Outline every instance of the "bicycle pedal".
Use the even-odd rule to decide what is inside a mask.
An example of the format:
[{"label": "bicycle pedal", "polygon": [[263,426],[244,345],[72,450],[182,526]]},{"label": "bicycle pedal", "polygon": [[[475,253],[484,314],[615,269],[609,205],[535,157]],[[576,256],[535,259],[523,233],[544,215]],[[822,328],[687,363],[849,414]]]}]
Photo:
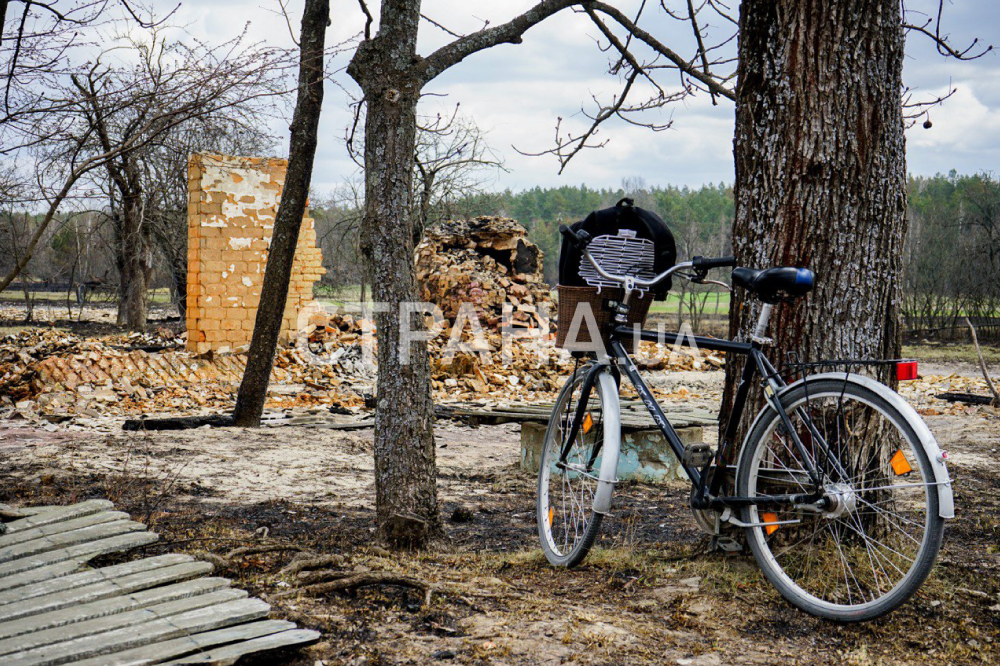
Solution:
[{"label": "bicycle pedal", "polygon": [[712,549],[727,553],[739,553],[743,551],[743,545],[738,541],[732,537],[720,536],[714,536],[712,543]]},{"label": "bicycle pedal", "polygon": [[683,462],[690,467],[700,469],[706,465],[713,459],[714,453],[712,446],[706,443],[697,443],[686,446]]}]

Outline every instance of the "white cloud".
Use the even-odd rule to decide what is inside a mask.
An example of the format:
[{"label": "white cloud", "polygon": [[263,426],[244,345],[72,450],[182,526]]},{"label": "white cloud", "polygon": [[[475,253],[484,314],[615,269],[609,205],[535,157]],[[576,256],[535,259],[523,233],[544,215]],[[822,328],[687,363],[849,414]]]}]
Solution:
[{"label": "white cloud", "polygon": [[[606,74],[606,58],[594,45],[596,30],[583,15],[566,12],[528,31],[521,45],[505,45],[474,55],[432,82],[427,91],[447,97],[426,99],[424,109],[452,108],[456,103],[489,133],[488,143],[505,157],[511,173],[502,175],[498,186],[516,188],[584,183],[597,187],[617,187],[624,176],[641,175],[647,183],[697,186],[705,182],[733,181],[732,139],[734,106],[725,99],[714,107],[707,96],[696,97],[664,113],[675,121],[672,129],[657,134],[619,122],[609,124],[600,135],[611,140],[605,149],[581,152],[560,177],[553,157],[531,158],[519,155],[511,146],[535,152],[551,147],[556,117],[580,129],[585,121],[577,115],[582,105],[592,108],[591,93],[606,99],[617,91],[617,82]],[[914,34],[908,40],[904,79],[926,96],[954,80],[959,92],[942,107],[931,111],[935,127],[927,131],[918,126],[908,132],[908,161],[911,172],[925,174],[956,168],[964,172],[1000,168],[1000,59],[992,55],[968,64],[938,56],[929,41]],[[236,0],[206,0],[182,4],[179,17],[195,35],[216,41],[235,36],[249,19],[251,37],[285,45],[290,42],[284,20],[273,13],[278,3],[264,0],[252,5]],[[342,138],[350,119],[345,94],[334,87],[328,87],[313,189],[322,195],[356,169],[345,153]],[[502,23],[534,4],[534,0],[424,0],[423,12],[448,28],[462,33],[477,30],[487,18],[492,26]],[[986,42],[1000,34],[1000,8],[990,0],[969,0],[946,7],[946,30],[960,43],[978,35]],[[361,31],[364,22],[355,2],[334,2],[329,44],[345,40]],[[650,30],[685,54],[691,35],[647,9]],[[452,38],[424,21],[418,51],[424,55]],[[302,0],[293,6],[292,26],[297,32]],[[638,6],[638,0],[615,4],[628,14]],[[338,80],[351,91],[355,86],[342,71]],[[335,63],[342,68],[349,58],[344,54]],[[379,2],[368,2],[377,17]]]},{"label": "white cloud", "polygon": [[[1000,166],[1000,106],[984,104],[977,96],[977,83],[972,81],[959,81],[954,84],[955,94],[942,105],[929,111],[933,127],[926,129],[920,122],[907,131],[907,152],[908,168],[911,173],[929,175],[946,172],[954,168],[961,173],[973,173],[983,171],[996,171]],[[941,89],[930,94],[942,94],[948,89]]]}]

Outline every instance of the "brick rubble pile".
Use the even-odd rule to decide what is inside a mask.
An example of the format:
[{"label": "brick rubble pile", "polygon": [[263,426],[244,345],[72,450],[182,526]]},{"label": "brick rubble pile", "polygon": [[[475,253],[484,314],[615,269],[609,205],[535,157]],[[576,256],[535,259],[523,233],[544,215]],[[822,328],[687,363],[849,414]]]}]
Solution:
[{"label": "brick rubble pile", "polygon": [[447,222],[427,232],[426,237],[417,248],[416,274],[422,300],[438,304],[449,323],[455,321],[463,302],[471,303],[484,327],[497,330],[502,322],[503,303],[509,303],[512,310],[511,327],[534,329],[550,334],[542,317],[546,308],[554,310],[549,289],[542,279],[542,251],[528,239],[526,229],[514,220],[495,217],[480,217],[471,220]]}]

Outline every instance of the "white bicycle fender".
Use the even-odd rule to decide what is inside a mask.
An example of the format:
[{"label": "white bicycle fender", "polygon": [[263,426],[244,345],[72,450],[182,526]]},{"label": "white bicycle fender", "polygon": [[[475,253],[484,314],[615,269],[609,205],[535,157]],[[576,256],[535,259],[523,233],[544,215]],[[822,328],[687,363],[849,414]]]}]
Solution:
[{"label": "white bicycle fender", "polygon": [[621,433],[620,406],[618,399],[618,387],[610,372],[604,370],[597,376],[603,396],[615,396],[616,399],[607,401],[603,404],[604,438],[602,448],[602,461],[598,484],[593,503],[593,512],[607,515],[610,509],[612,495],[617,479],[617,469],[620,451]]},{"label": "white bicycle fender", "polygon": [[[866,376],[836,372],[830,372],[808,376],[809,381],[824,379],[845,380],[862,386],[878,394],[899,411],[913,428],[930,462],[939,499],[939,516],[947,519],[954,518],[954,499],[952,485],[943,454],[936,440],[924,421],[912,406],[901,396],[884,385]],[[782,395],[798,387],[805,380],[801,379],[778,392]],[[766,411],[762,409],[748,432],[752,432],[758,421]],[[768,409],[775,409],[768,404]]]}]

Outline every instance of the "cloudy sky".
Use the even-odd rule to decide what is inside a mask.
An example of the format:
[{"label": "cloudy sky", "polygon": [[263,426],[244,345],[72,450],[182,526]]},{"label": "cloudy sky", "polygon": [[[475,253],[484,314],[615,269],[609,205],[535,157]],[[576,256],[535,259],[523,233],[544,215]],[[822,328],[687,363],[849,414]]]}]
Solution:
[{"label": "cloudy sky", "polygon": [[[552,146],[556,118],[563,117],[565,126],[584,127],[580,109],[593,108],[592,95],[608,101],[619,83],[607,74],[607,56],[596,47],[596,29],[585,16],[566,12],[528,31],[522,45],[505,45],[470,57],[428,85],[422,113],[450,112],[456,105],[486,133],[488,143],[504,160],[509,173],[498,174],[495,187],[519,189],[584,183],[594,187],[617,187],[624,178],[639,176],[649,185],[699,186],[708,182],[733,182],[733,106],[724,99],[715,107],[707,95],[693,96],[648,119],[657,122],[672,121],[671,129],[656,133],[620,122],[608,124],[600,135],[609,142],[604,149],[581,152],[560,176],[554,157],[525,157],[516,151],[539,152]],[[940,107],[931,110],[932,129],[915,126],[906,133],[909,172],[928,175],[953,169],[966,173],[988,170],[1000,174],[1000,53],[993,52],[974,62],[960,62],[939,55],[928,38],[914,34],[908,37],[904,76],[916,99],[927,99],[955,87],[956,93]],[[276,0],[185,0],[175,18],[196,36],[215,41],[237,35],[247,21],[253,38],[284,45],[291,42]],[[349,105],[358,89],[341,69],[327,89],[321,126],[322,137],[313,180],[315,193],[324,195],[356,171],[344,148],[345,131],[350,122]],[[496,26],[534,4],[528,0],[424,0],[423,14],[453,31],[465,34],[480,28],[485,20]],[[961,47],[978,37],[981,44],[995,43],[1000,51],[1000,4],[994,0],[962,0],[946,3],[943,30]],[[332,23],[328,38],[329,47],[356,37],[364,25],[357,0],[332,0]],[[683,55],[692,55],[694,46],[689,27],[664,19],[650,8],[648,29]],[[423,22],[419,52],[425,55],[451,38],[431,23]],[[910,22],[922,22],[920,11],[936,12],[937,2],[909,0]],[[728,28],[720,19],[709,21],[710,38],[722,37]],[[301,14],[301,0],[289,0],[296,32]],[[638,0],[615,1],[626,13],[639,4]],[[345,67],[348,57],[343,55],[333,61],[336,68]],[[368,0],[377,17],[378,1]],[[279,145],[274,152],[285,153],[287,145]]]}]

